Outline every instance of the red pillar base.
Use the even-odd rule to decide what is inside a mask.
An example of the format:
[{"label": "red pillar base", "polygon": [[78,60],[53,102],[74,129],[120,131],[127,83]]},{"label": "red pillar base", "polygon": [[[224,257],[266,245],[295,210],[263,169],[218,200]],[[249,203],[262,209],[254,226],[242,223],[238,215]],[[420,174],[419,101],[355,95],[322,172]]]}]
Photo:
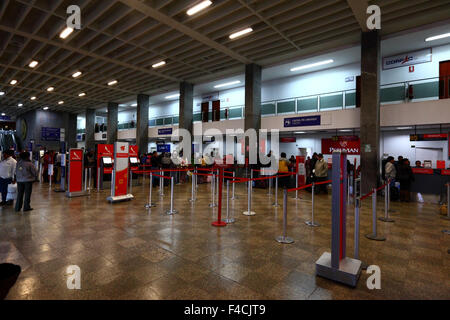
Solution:
[{"label": "red pillar base", "polygon": [[212,226],[220,227],[224,227],[228,224],[222,221],[216,221],[212,223]]}]

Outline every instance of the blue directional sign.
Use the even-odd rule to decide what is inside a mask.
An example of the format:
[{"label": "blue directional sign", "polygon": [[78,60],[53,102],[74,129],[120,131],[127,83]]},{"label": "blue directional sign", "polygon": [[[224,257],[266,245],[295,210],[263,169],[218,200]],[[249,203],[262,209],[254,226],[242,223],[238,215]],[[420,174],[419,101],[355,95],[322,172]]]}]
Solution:
[{"label": "blue directional sign", "polygon": [[290,118],[285,118],[284,121],[284,128],[291,127],[314,126],[318,126],[321,125],[321,118],[320,114],[315,116],[296,117]]},{"label": "blue directional sign", "polygon": [[60,141],[61,131],[60,133],[60,128],[56,128],[42,127],[41,130],[41,140],[44,141]]},{"label": "blue directional sign", "polygon": [[161,129],[158,129],[158,135],[171,135],[172,133],[172,128],[165,128]]}]

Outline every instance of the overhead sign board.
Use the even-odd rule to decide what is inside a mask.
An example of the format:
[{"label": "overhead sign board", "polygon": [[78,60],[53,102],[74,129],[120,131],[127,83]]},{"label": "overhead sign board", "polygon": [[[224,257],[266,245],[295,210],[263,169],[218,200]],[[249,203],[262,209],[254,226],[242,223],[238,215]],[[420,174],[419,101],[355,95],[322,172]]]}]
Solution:
[{"label": "overhead sign board", "polygon": [[396,68],[424,63],[431,62],[432,60],[432,52],[431,48],[416,51],[397,55],[383,58],[383,70],[386,70]]},{"label": "overhead sign board", "polygon": [[158,135],[171,135],[173,131],[173,129],[171,128],[164,128],[162,129],[158,129]]},{"label": "overhead sign board", "polygon": [[315,116],[295,117],[289,118],[285,118],[284,121],[284,128],[293,127],[316,126],[318,126],[321,124],[321,116],[319,115],[315,115]]}]

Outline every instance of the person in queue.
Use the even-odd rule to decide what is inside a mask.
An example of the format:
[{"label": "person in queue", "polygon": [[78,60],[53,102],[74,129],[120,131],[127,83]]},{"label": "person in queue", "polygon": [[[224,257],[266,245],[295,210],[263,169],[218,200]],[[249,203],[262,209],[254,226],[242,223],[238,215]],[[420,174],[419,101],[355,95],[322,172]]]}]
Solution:
[{"label": "person in queue", "polygon": [[391,180],[391,181],[390,185],[393,186],[395,185],[395,181],[397,174],[397,169],[396,169],[394,157],[390,156],[387,159],[387,161],[385,167],[385,179],[386,181]]},{"label": "person in queue", "polygon": [[[317,158],[318,159],[315,164],[314,171],[316,179],[314,180],[317,182],[322,182],[327,180],[328,174],[328,164],[324,159],[323,154],[319,154],[318,153]],[[326,184],[320,184],[322,185],[318,185],[315,189],[316,194],[318,194],[323,191],[325,195],[329,193],[328,192]]]},{"label": "person in queue", "polygon": [[6,150],[4,153],[4,159],[0,163],[0,192],[2,196],[2,200],[0,204],[1,206],[10,204],[13,202],[7,202],[8,185],[14,182],[14,178],[17,161],[13,158],[14,154],[14,150]]},{"label": "person in queue", "polygon": [[399,166],[398,176],[400,184],[400,201],[410,202],[410,190],[411,184],[414,180],[414,176],[409,161],[406,157]]},{"label": "person in queue", "polygon": [[413,168],[423,168],[422,163],[421,165],[421,161],[417,160],[415,163],[415,167]]},{"label": "person in queue", "polygon": [[19,160],[16,167],[16,178],[18,187],[17,190],[17,198],[15,207],[15,211],[17,212],[21,211],[23,205],[24,212],[33,210],[30,205],[32,191],[32,187],[33,183],[37,180],[37,171],[35,167],[30,160],[30,156],[29,152],[22,152],[20,155]]},{"label": "person in queue", "polygon": [[[278,175],[286,175],[289,171],[289,162],[286,157],[286,153],[282,152],[280,156],[279,162]],[[282,188],[287,188],[289,183],[289,176],[285,177],[283,177],[279,178],[279,186]]]}]

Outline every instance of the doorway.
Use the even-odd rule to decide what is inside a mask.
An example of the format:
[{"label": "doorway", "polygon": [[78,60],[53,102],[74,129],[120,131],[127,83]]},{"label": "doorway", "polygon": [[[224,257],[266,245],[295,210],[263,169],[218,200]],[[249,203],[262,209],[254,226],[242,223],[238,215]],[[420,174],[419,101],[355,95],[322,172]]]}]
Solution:
[{"label": "doorway", "polygon": [[450,60],[448,61],[444,61],[440,62],[439,69],[439,99],[446,99],[450,98]]}]

